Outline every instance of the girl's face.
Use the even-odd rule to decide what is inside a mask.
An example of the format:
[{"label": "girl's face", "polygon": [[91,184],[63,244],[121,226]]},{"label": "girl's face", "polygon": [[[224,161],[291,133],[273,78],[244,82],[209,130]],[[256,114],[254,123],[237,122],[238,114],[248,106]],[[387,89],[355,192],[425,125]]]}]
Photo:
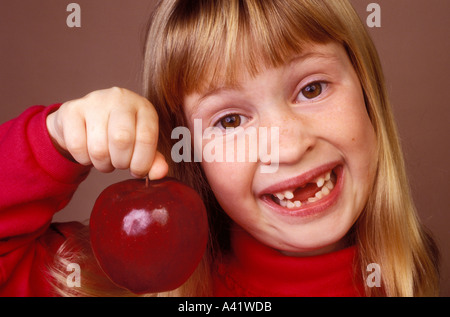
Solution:
[{"label": "girl's face", "polygon": [[[261,138],[263,130],[270,132],[268,137],[278,137],[277,142],[266,141],[278,155],[269,161],[261,159],[250,160],[252,148],[248,139],[243,149],[234,141],[234,153],[244,150],[246,155],[245,163],[236,159],[205,160],[201,163],[213,192],[226,213],[241,227],[263,243],[286,254],[297,255],[308,255],[329,252],[343,247],[346,235],[364,208],[373,185],[377,162],[376,137],[367,113],[362,90],[357,76],[343,47],[334,43],[323,45],[313,45],[281,67],[267,69],[252,77],[245,73],[240,76],[238,85],[220,87],[216,89],[186,96],[184,106],[190,129],[204,153],[211,153],[211,148],[224,149],[224,159],[230,150],[231,137],[238,136],[251,129]],[[203,131],[208,128],[215,127],[214,137],[206,138],[194,133],[194,122],[201,123]],[[263,174],[261,168],[270,165],[279,167]],[[212,142],[224,141],[223,147],[212,147]],[[259,139],[258,148],[265,142]]]}]

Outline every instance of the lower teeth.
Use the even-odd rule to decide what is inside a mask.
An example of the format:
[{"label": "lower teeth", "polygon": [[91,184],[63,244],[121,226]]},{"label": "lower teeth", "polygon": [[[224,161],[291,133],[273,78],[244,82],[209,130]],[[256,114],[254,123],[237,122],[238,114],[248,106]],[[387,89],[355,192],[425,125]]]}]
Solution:
[{"label": "lower teeth", "polygon": [[313,197],[309,197],[306,201],[302,202],[297,200],[298,201],[292,201],[288,199],[283,199],[281,200],[275,196],[273,196],[274,201],[276,202],[283,207],[289,208],[289,209],[301,207],[303,204],[312,203],[316,202],[329,194],[334,187],[333,181],[329,180],[323,184],[323,185],[315,194]]}]

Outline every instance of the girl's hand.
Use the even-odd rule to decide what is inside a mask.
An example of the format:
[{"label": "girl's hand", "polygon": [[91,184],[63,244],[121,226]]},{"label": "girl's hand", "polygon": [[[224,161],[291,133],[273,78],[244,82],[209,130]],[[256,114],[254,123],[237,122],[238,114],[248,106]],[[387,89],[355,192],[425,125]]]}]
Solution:
[{"label": "girl's hand", "polygon": [[91,92],[85,97],[64,103],[58,110],[50,114],[47,118],[47,128],[54,144],[62,154],[72,158],[79,163],[85,165],[92,165],[101,172],[110,172],[116,169],[130,169],[131,174],[136,177],[143,177],[147,175],[152,179],[158,179],[163,177],[167,174],[168,166],[162,154],[157,151],[158,129],[158,116],[152,104],[145,98],[128,90],[120,88],[113,88]]}]

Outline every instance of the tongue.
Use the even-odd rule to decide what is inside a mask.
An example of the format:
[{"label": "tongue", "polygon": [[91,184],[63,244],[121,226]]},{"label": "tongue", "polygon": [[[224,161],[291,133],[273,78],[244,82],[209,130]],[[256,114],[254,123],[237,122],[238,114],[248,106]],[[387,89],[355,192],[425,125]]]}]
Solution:
[{"label": "tongue", "polygon": [[297,188],[294,192],[294,198],[290,200],[293,201],[298,201],[296,200],[303,202],[307,201],[308,198],[316,196],[315,195],[315,194],[319,189],[315,183],[308,183],[305,187],[301,188]]}]

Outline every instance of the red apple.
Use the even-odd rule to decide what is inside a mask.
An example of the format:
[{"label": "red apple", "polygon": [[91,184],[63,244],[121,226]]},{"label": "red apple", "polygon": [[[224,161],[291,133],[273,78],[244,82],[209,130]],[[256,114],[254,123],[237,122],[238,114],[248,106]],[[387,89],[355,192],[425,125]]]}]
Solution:
[{"label": "red apple", "polygon": [[161,180],[151,181],[132,179],[114,184],[106,188],[99,196],[96,201],[90,217],[90,232],[92,248],[98,263],[108,277],[117,285],[138,294],[161,292],[175,289],[184,283],[190,276],[198,265],[204,253],[207,244],[208,230],[207,216],[205,207],[197,192],[190,187],[173,178],[165,178]]}]

